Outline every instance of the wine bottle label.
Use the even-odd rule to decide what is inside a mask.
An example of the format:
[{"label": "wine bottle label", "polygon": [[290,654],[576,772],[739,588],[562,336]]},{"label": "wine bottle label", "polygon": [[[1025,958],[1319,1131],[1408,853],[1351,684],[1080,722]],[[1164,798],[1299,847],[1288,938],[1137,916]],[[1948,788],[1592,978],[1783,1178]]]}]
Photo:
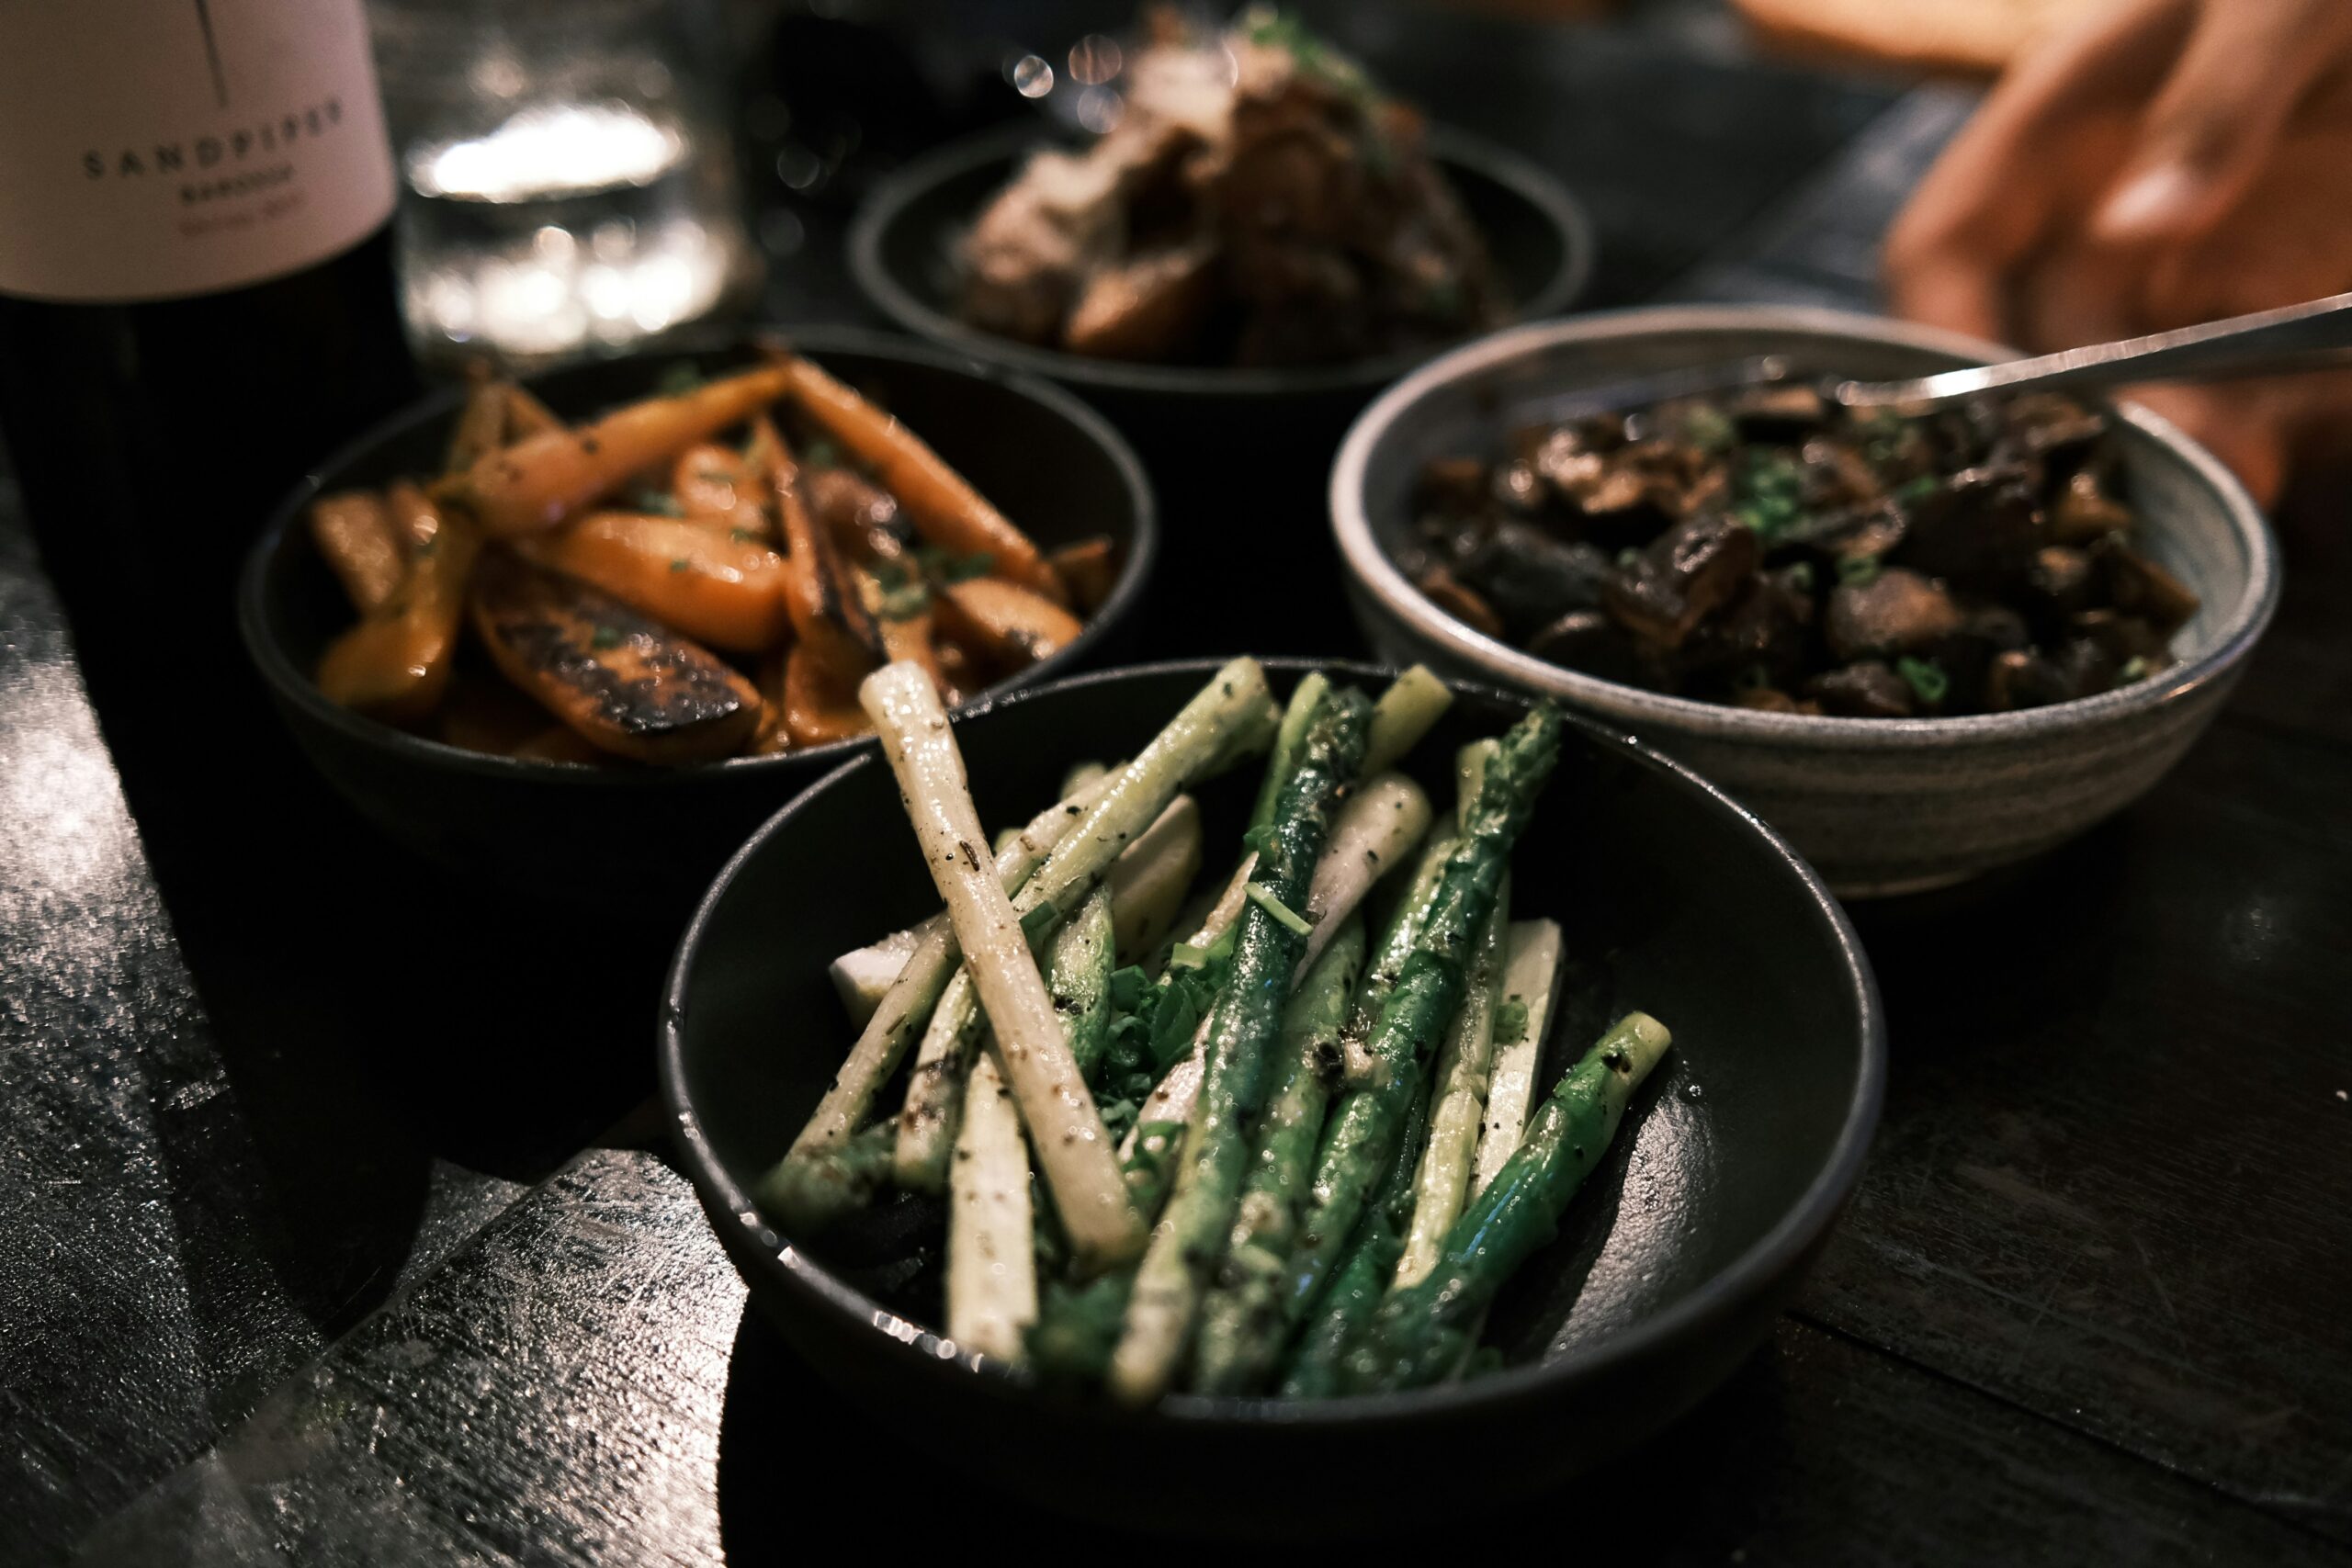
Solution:
[{"label": "wine bottle label", "polygon": [[131,302],[213,293],[297,271],[346,249],[379,227],[392,212],[396,187],[361,0],[0,0],[0,293],[55,301]]}]

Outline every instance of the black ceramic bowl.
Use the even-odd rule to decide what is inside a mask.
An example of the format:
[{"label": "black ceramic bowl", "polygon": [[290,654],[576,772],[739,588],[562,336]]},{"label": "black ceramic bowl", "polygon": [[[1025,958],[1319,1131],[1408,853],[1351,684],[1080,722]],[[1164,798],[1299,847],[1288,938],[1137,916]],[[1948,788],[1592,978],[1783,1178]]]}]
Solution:
[{"label": "black ceramic bowl", "polygon": [[[957,318],[956,245],[985,202],[1012,178],[1024,154],[1042,142],[1037,130],[1023,126],[960,141],[923,156],[880,183],[860,206],[849,235],[852,276],[872,304],[899,326],[929,339],[1060,383],[1081,392],[1143,444],[1219,434],[1272,445],[1309,431],[1332,436],[1375,391],[1444,346],[1438,344],[1333,367],[1241,368],[1133,363],[1092,358],[1031,345],[973,327]],[[1430,132],[1430,150],[1487,242],[1495,269],[1520,320],[1555,315],[1568,307],[1590,279],[1595,253],[1591,224],[1576,199],[1548,175],[1521,158],[1464,133],[1440,128]]]},{"label": "black ceramic bowl", "polygon": [[[1811,871],[1760,822],[1689,771],[1623,738],[1574,720],[1558,772],[1516,857],[1515,912],[1561,920],[1577,980],[1553,1039],[1553,1073],[1609,1018],[1639,1006],[1672,1026],[1677,1046],[1640,1095],[1609,1158],[1498,1304],[1488,1328],[1507,1368],[1452,1388],[1312,1404],[1182,1397],[1143,1415],[1046,1393],[934,1337],[936,1276],[911,1289],[865,1256],[780,1237],[746,1196],[812,1110],[853,1038],[825,973],[834,954],[921,917],[937,903],[885,764],[861,756],[778,813],[731,861],[693,919],[673,964],[660,1030],[661,1074],[685,1167],[758,1304],[814,1366],[927,1454],[950,1455],[995,1482],[1114,1515],[1297,1530],[1440,1511],[1502,1485],[1534,1489],[1626,1449],[1692,1404],[1751,1351],[1817,1251],[1859,1174],[1879,1109],[1884,1047],[1874,982],[1845,918]],[[968,715],[956,728],[983,820],[1016,820],[1048,797],[1069,761],[1132,753],[1216,667],[1192,660],[1080,677],[1010,696]],[[1442,801],[1457,746],[1506,727],[1524,700],[1465,687],[1452,712],[1408,762]],[[1246,768],[1204,790],[1212,843],[1237,840],[1255,782]],[[1309,667],[1374,682],[1372,668],[1268,660],[1279,690]],[[1367,1513],[1357,1500],[1378,1476],[1410,1476]]]},{"label": "black ceramic bowl", "polygon": [[[743,837],[791,795],[869,742],[854,741],[687,767],[593,767],[494,757],[454,748],[359,716],[325,700],[311,678],[322,650],[354,614],[312,543],[303,515],[317,494],[437,471],[463,392],[448,389],[396,415],[329,458],[278,507],[246,564],[240,585],[240,626],[248,651],[299,744],[335,789],[381,829],[484,884],[570,897],[621,895],[679,917]],[[1136,609],[1158,545],[1154,500],[1133,452],[1101,418],[1056,388],[949,353],[867,332],[814,328],[786,333],[797,346],[853,384],[878,391],[901,418],[1044,547],[1105,534],[1119,547],[1123,567],[1108,600],[1073,642],[997,690],[1069,671],[1113,648]],[[578,418],[646,394],[682,359],[713,371],[750,362],[757,351],[742,342],[700,348],[674,348],[577,366],[531,379],[532,388],[562,415]]]}]

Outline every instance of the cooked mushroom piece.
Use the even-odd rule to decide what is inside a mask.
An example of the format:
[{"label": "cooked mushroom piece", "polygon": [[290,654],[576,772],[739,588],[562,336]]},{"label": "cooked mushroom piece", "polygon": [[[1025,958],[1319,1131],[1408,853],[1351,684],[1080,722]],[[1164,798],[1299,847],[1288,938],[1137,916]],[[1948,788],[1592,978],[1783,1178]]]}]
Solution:
[{"label": "cooked mushroom piece", "polygon": [[2054,663],[2038,654],[2019,649],[1996,655],[1986,671],[1982,705],[1987,711],[2007,711],[2043,705],[2065,700],[2073,694],[2067,677]]},{"label": "cooked mushroom piece", "polygon": [[1554,664],[1620,683],[1651,686],[1657,682],[1631,637],[1603,611],[1582,608],[1562,615],[1528,638],[1527,651]]},{"label": "cooked mushroom piece", "polygon": [[2089,555],[2105,584],[2108,596],[2118,611],[2143,617],[2167,637],[2195,615],[2200,602],[2198,595],[2161,565],[2132,549],[2117,536],[2110,534],[2098,541]]},{"label": "cooked mushroom piece", "polygon": [[2083,550],[2066,546],[2050,546],[2037,551],[2028,572],[2027,581],[2034,608],[2048,616],[2065,617],[2087,606],[2094,585],[2094,570],[2090,557]]},{"label": "cooked mushroom piece", "polygon": [[1912,505],[1900,557],[1903,564],[1925,574],[1975,588],[1993,590],[2025,575],[2035,551],[2044,541],[2039,507],[2025,476],[2017,470],[1969,469]]},{"label": "cooked mushroom piece", "polygon": [[2130,527],[2132,514],[2107,492],[2094,470],[2086,468],[2072,475],[2052,508],[2050,517],[2053,536],[2060,544],[2080,546]]},{"label": "cooked mushroom piece", "polygon": [[1913,716],[1915,694],[1910,684],[1886,662],[1864,660],[1813,678],[1804,690],[1819,702],[1825,713],[1841,716],[1899,717]]},{"label": "cooked mushroom piece", "polygon": [[1961,629],[1963,613],[1942,586],[1913,570],[1889,567],[1869,581],[1842,582],[1829,594],[1824,629],[1831,652],[1847,662],[1917,652]]},{"label": "cooked mushroom piece", "polygon": [[1705,514],[1686,519],[1666,532],[1611,578],[1604,595],[1608,610],[1638,636],[1667,648],[1677,648],[1701,620],[1731,600],[1759,563],[1760,549],[1755,532],[1720,514]]},{"label": "cooked mushroom piece", "polygon": [[1600,606],[1604,586],[1614,570],[1610,557],[1595,547],[1581,543],[1565,544],[1530,524],[1508,520],[1497,524],[1457,564],[1457,574],[1487,601],[1513,636],[1525,636],[1573,610],[1594,609]]},{"label": "cooked mushroom piece", "polygon": [[1504,634],[1501,621],[1489,605],[1441,565],[1431,564],[1415,579],[1416,587],[1442,610],[1483,635],[1498,638]]}]

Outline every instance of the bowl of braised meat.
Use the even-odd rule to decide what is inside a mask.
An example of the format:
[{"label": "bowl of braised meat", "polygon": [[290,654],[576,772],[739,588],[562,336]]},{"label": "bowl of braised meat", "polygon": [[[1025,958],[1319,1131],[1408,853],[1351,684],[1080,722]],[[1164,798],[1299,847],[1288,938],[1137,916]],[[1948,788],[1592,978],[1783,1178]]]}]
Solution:
[{"label": "bowl of braised meat", "polygon": [[[2250,497],[2215,459],[2150,413],[2054,394],[2024,394],[1920,415],[1843,411],[1821,394],[1823,378],[1894,378],[1998,356],[1990,345],[1874,318],[1782,308],[1636,310],[1503,332],[1433,362],[1385,394],[1351,430],[1332,473],[1330,506],[1357,617],[1382,652],[1552,694],[1631,729],[1715,779],[1785,832],[1845,894],[1920,891],[2032,856],[2128,806],[2176,762],[2211,718],[2272,613],[2278,585],[2274,542]],[[1595,412],[1578,391],[1766,355],[1783,364],[1781,378]]]},{"label": "bowl of braised meat", "polygon": [[1072,386],[1121,419],[1246,406],[1258,423],[1277,399],[1285,429],[1319,413],[1336,425],[1380,387],[1439,348],[1517,319],[1563,310],[1590,275],[1590,227],[1574,200],[1540,169],[1473,138],[1427,124],[1413,107],[1383,95],[1360,68],[1284,17],[1250,11],[1226,29],[1200,28],[1156,12],[1112,84],[1119,112],[1103,132],[1079,145],[1057,144],[1038,127],[990,133],[933,152],[878,186],[857,215],[849,242],[853,274],[876,307],[906,330]]},{"label": "bowl of braised meat", "polygon": [[866,742],[856,682],[879,664],[913,659],[955,705],[1048,675],[1099,653],[1137,601],[1155,550],[1154,506],[1138,462],[1102,419],[1057,389],[918,345],[842,329],[809,329],[774,342],[662,350],[435,394],[327,459],[280,508],[247,562],[239,604],[245,645],[296,739],[330,782],[377,825],[474,877],[570,897],[585,889],[626,906],[677,908],[760,819]]}]

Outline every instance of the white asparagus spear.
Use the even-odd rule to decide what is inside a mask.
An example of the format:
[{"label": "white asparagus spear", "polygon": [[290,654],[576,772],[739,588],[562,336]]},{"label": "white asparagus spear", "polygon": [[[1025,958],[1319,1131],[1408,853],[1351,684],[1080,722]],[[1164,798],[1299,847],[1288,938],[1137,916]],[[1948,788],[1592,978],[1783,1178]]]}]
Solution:
[{"label": "white asparagus spear", "polygon": [[[943,991],[919,1044],[899,1117],[893,1162],[894,1179],[908,1191],[937,1191],[945,1187],[965,1086],[987,1023],[967,970],[959,970]],[[1113,894],[1114,930],[1119,898],[1128,898],[1148,915],[1140,882],[1146,875],[1163,876],[1181,871],[1185,883],[1197,867],[1200,835],[1197,807],[1189,796],[1180,796],[1114,863],[1105,879]],[[1182,892],[1182,882],[1170,892],[1154,889],[1149,897],[1170,904]]]},{"label": "white asparagus spear", "polygon": [[1114,862],[1107,878],[1112,899],[1116,962],[1123,965],[1137,962],[1164,938],[1202,863],[1203,835],[1199,808],[1191,795],[1182,795]]},{"label": "white asparagus spear", "polygon": [[1400,674],[1374,703],[1360,775],[1368,777],[1392,767],[1436,724],[1453,704],[1453,694],[1443,682],[1424,666],[1416,664]]},{"label": "white asparagus spear", "polygon": [[1327,849],[1315,867],[1305,915],[1313,926],[1293,985],[1302,981],[1343,921],[1355,910],[1374,883],[1401,862],[1427,831],[1433,812],[1426,793],[1411,780],[1394,773],[1367,777],[1349,796],[1333,823]]},{"label": "white asparagus spear", "polygon": [[1554,1011],[1563,950],[1562,928],[1549,919],[1514,922],[1509,930],[1492,1066],[1482,1129],[1471,1173],[1467,1197],[1475,1198],[1494,1178],[1521,1143],[1535,1094],[1545,1039]]},{"label": "white asparagus spear", "polygon": [[[1115,1152],[1082,1080],[1015,907],[978,850],[983,835],[952,728],[928,673],[909,660],[878,670],[860,684],[860,699],[881,741],[991,1029],[1003,1073],[1035,1145],[1039,1168],[1081,1270],[1091,1272],[1131,1258],[1142,1249],[1146,1230],[1127,1199]],[[1116,855],[1114,847],[1094,869],[1096,874]],[[1118,833],[1120,847],[1135,834],[1128,829]]]},{"label": "white asparagus spear", "polygon": [[[848,1058],[789,1152],[798,1156],[843,1142],[865,1119],[877,1089],[896,1069],[906,1045],[932,1012],[953,971],[956,950],[950,922],[944,911],[888,940],[909,939],[910,950],[896,970],[889,987],[869,1010]],[[1018,840],[996,860],[996,872],[1007,891],[1023,886],[1060,842],[1086,820],[1086,813],[1114,785],[1118,774],[1094,780],[1031,820]]]},{"label": "white asparagus spear", "polygon": [[862,1030],[888,993],[922,939],[916,928],[908,928],[836,958],[829,967],[829,974],[851,1021]]},{"label": "white asparagus spear", "polygon": [[955,1171],[949,1212],[946,1297],[946,1333],[959,1347],[1014,1362],[1023,1358],[1023,1336],[1038,1313],[1028,1154],[1016,1105],[1005,1086],[993,1052],[983,1053],[970,1073],[961,1127],[955,1145]]},{"label": "white asparagus spear", "polygon": [[[1189,784],[1271,745],[1279,717],[1261,665],[1245,657],[1224,665],[1128,765],[1102,782],[1102,793],[1077,818],[1021,891],[1023,913],[1046,902],[1072,908],[1126,844]],[[924,934],[862,1032],[833,1083],[786,1157],[844,1141],[864,1119],[878,1086],[895,1070],[909,1043],[930,1015],[959,957],[954,934],[944,914],[918,928]]]}]

